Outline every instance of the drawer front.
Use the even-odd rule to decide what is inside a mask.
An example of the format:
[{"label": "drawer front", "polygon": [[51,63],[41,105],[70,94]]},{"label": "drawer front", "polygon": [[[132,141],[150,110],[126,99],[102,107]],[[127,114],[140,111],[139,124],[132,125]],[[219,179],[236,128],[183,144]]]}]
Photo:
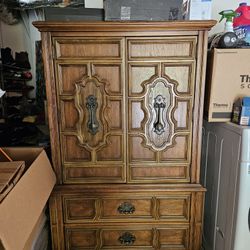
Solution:
[{"label": "drawer front", "polygon": [[96,228],[94,227],[85,228],[79,227],[75,228],[67,227],[65,229],[65,236],[67,244],[66,249],[74,250],[81,249],[86,249],[90,250],[97,249],[109,249],[111,250],[124,248],[129,249],[144,249],[164,249],[168,250],[172,249],[185,250],[189,249],[189,225],[164,225],[160,226],[142,225],[138,226],[134,225],[127,226],[100,227]]},{"label": "drawer front", "polygon": [[146,59],[148,60],[163,59],[161,60],[168,59],[174,59],[172,58],[181,59],[191,59],[195,57],[196,47],[197,42],[196,37],[170,37],[166,38],[146,38],[136,39],[138,38],[128,40],[128,60],[142,60]]},{"label": "drawer front", "polygon": [[82,58],[86,59],[88,58],[95,59],[103,59],[101,58],[110,59],[120,59],[122,56],[122,38],[115,38],[111,39],[105,38],[76,38],[72,39],[62,38],[57,38],[54,40],[56,55],[56,59],[78,58]]},{"label": "drawer front", "polygon": [[191,194],[186,193],[184,194],[167,194],[164,196],[147,196],[141,195],[137,197],[135,196],[123,195],[119,198],[115,198],[103,195],[102,197],[74,197],[64,196],[63,199],[64,223],[79,223],[83,222],[86,223],[112,221],[154,221],[156,220],[161,221],[171,221],[188,222],[190,219],[190,212]]}]

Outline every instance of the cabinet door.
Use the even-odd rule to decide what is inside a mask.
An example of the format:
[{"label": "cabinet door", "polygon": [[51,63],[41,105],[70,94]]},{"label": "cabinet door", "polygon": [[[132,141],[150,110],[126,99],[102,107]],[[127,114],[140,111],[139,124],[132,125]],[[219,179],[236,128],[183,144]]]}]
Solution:
[{"label": "cabinet door", "polygon": [[75,183],[96,182],[101,183],[124,182],[126,177],[125,174],[125,142],[124,125],[125,121],[124,102],[124,85],[123,43],[123,39],[96,39],[92,38],[83,40],[59,39],[56,42],[56,54],[58,59],[56,60],[57,78],[58,105],[59,109],[59,123],[64,183]]},{"label": "cabinet door", "polygon": [[169,38],[160,38],[128,39],[128,98],[128,162],[129,166],[128,171],[128,182],[190,182],[191,151],[192,129],[192,122],[193,116],[192,112],[194,97],[196,37],[187,37],[177,38],[171,37]]}]

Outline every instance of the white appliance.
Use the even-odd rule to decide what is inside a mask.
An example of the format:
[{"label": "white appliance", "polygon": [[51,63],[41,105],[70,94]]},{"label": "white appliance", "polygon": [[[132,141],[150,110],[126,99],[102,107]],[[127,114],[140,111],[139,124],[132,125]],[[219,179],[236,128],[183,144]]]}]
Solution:
[{"label": "white appliance", "polygon": [[201,167],[201,179],[202,183],[207,189],[205,200],[204,222],[203,235],[203,250],[250,250],[250,127],[237,125],[232,123],[209,123],[204,120],[203,133],[202,162]]}]

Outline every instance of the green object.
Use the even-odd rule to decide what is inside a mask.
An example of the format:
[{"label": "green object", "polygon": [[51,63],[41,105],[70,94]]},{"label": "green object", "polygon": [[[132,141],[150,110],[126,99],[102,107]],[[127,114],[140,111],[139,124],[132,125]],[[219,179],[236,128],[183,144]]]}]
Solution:
[{"label": "green object", "polygon": [[221,18],[219,22],[220,22],[225,18],[226,18],[226,22],[233,22],[233,18],[236,16],[236,12],[233,10],[224,10],[218,13],[221,15]]}]

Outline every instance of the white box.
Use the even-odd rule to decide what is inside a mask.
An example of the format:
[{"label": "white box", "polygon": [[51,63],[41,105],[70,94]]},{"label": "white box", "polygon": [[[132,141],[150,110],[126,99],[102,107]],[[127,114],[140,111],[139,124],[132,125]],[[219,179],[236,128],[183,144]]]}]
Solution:
[{"label": "white box", "polygon": [[188,20],[207,20],[211,19],[212,5],[212,0],[186,0],[186,3],[184,0],[184,5],[186,9],[185,19]]},{"label": "white box", "polygon": [[96,8],[100,9],[98,8],[102,9],[103,7],[103,0],[85,0],[85,8]]}]

